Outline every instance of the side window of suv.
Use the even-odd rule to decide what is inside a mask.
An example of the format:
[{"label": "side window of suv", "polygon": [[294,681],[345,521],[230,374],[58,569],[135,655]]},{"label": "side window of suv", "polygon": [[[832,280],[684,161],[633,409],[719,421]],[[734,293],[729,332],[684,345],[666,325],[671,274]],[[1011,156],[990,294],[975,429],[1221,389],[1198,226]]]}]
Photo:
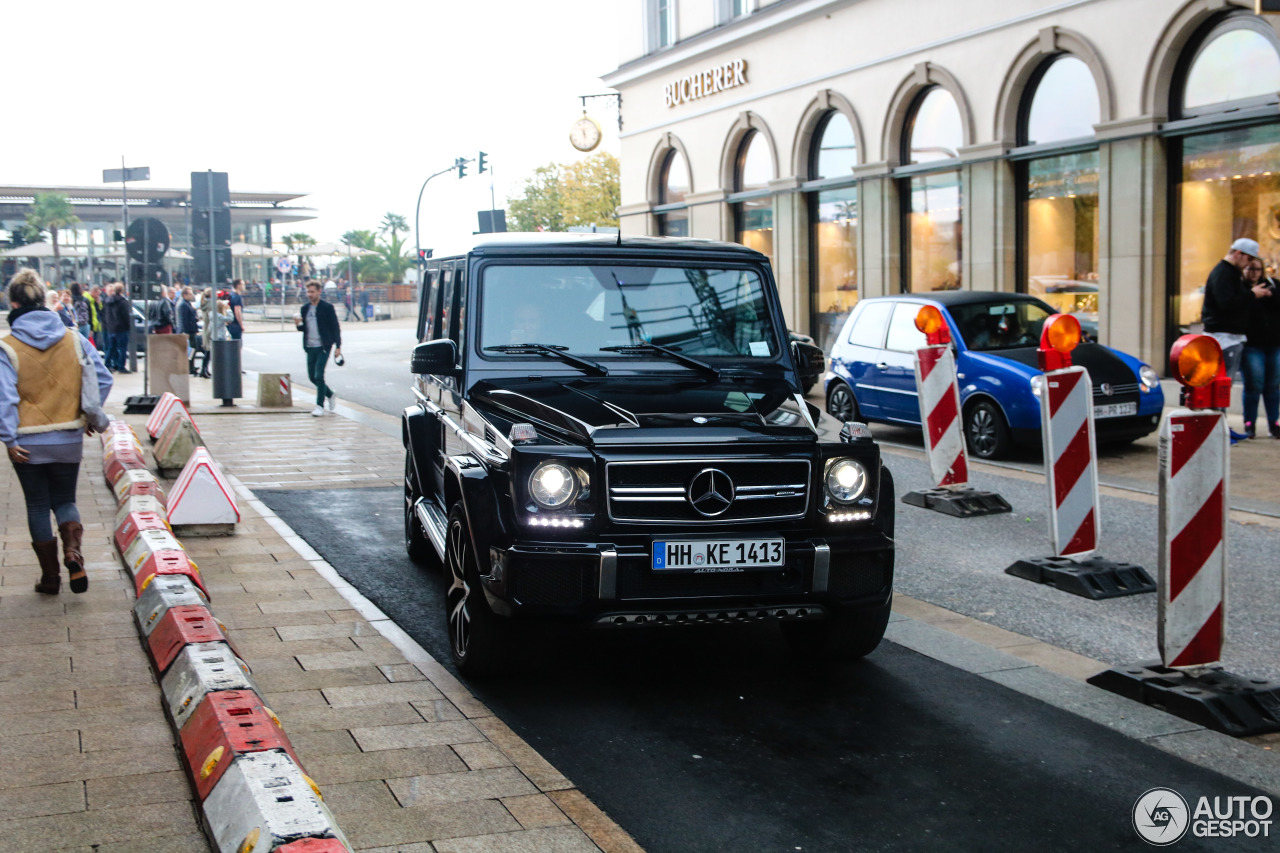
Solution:
[{"label": "side window of suv", "polygon": [[927,345],[927,338],[915,325],[915,320],[921,308],[919,304],[903,302],[896,305],[889,326],[886,344],[887,349],[900,352],[913,352]]},{"label": "side window of suv", "polygon": [[849,334],[849,343],[856,345],[879,349],[883,346],[885,328],[893,306],[892,302],[866,302]]},{"label": "side window of suv", "polygon": [[420,325],[418,331],[418,342],[424,342],[436,338],[435,331],[438,326],[437,318],[438,312],[438,293],[440,281],[438,270],[424,270],[422,306],[420,310]]}]

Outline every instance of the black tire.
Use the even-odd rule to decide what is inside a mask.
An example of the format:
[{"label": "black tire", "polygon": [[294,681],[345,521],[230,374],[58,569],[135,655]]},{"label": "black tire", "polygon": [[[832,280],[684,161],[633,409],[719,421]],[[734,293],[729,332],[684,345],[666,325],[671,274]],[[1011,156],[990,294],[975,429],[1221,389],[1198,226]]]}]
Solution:
[{"label": "black tire", "polygon": [[892,598],[884,606],[847,610],[822,621],[808,622],[785,622],[781,624],[784,637],[793,654],[812,661],[853,661],[861,659],[875,650],[883,638],[890,616]]},{"label": "black tire", "polygon": [[447,531],[445,560],[450,584],[446,594],[446,624],[452,658],[459,672],[469,676],[479,676],[500,672],[508,662],[509,627],[490,610],[481,587],[465,514],[460,503],[454,505],[449,514]]},{"label": "black tire", "polygon": [[965,434],[970,454],[983,459],[994,459],[1006,456],[1012,450],[1012,435],[1002,413],[996,405],[988,400],[980,400],[968,408],[965,418]]},{"label": "black tire", "polygon": [[411,452],[406,448],[406,455],[404,479],[404,495],[405,499],[404,518],[404,535],[406,552],[412,561],[421,565],[437,568],[441,565],[437,552],[425,533],[413,507],[421,497],[414,472]]},{"label": "black tire", "polygon": [[860,420],[860,410],[850,387],[844,381],[834,380],[828,390],[827,397],[827,411],[840,422],[855,421]]}]

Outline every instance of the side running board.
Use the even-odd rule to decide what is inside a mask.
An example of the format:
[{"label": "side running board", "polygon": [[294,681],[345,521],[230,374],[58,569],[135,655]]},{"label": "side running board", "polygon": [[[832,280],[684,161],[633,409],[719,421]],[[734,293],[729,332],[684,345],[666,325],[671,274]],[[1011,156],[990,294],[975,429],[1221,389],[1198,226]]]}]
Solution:
[{"label": "side running board", "polygon": [[426,534],[443,562],[445,553],[447,519],[435,505],[424,498],[420,498],[414,506],[414,510]]}]

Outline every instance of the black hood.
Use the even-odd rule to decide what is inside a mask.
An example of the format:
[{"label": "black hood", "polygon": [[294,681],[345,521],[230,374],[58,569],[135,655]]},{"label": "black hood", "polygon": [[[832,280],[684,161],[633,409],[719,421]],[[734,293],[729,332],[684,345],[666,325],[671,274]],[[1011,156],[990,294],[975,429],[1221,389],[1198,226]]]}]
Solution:
[{"label": "black hood", "polygon": [[791,438],[798,441],[815,441],[818,410],[803,401],[784,378],[723,376],[715,378],[692,374],[688,376],[586,377],[514,378],[479,382],[472,390],[468,402],[504,434],[514,422],[530,422],[540,431],[572,443],[610,445],[646,442],[696,443],[754,441],[768,435],[772,440]]},{"label": "black hood", "polygon": [[[1107,347],[1094,343],[1081,343],[1071,354],[1072,365],[1087,368],[1092,385],[1096,386],[1107,383],[1117,386],[1135,384],[1138,380],[1133,371],[1126,363]],[[1039,370],[1038,351],[1036,347],[1019,347],[1015,348],[984,351],[984,355],[1006,358]]]}]

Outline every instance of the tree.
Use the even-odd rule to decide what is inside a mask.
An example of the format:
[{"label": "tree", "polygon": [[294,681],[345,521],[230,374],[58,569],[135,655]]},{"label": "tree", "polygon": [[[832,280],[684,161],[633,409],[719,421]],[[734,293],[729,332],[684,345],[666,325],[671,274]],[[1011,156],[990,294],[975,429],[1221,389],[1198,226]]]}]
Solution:
[{"label": "tree", "polygon": [[407,232],[409,229],[406,218],[401,215],[388,212],[384,216],[379,228],[379,231],[384,234],[390,232],[393,236],[399,232]]},{"label": "tree", "polygon": [[522,232],[541,231],[564,231],[563,205],[561,196],[560,167],[552,162],[546,166],[536,168],[532,177],[526,179],[522,197],[507,200],[509,230]]},{"label": "tree", "polygon": [[[371,280],[380,275],[382,271],[383,261],[380,256],[366,256],[351,259],[355,274],[351,280],[355,282]],[[342,241],[356,248],[376,251],[378,249],[376,232],[369,230],[351,230],[341,236]],[[338,265],[338,270],[343,277],[347,276],[348,259],[341,259]]]},{"label": "tree", "polygon": [[610,153],[602,151],[570,164],[550,164],[536,169],[532,177],[526,179],[521,197],[508,199],[508,226],[512,231],[562,230],[570,226],[618,226],[616,210],[620,202],[619,160]]},{"label": "tree", "polygon": [[561,188],[566,225],[594,225],[618,227],[617,209],[620,203],[619,160],[607,151],[601,151],[591,156],[565,166],[562,173]]},{"label": "tree", "polygon": [[[290,252],[299,251],[308,247],[316,245],[316,240],[308,234],[300,232],[293,233],[284,235],[281,239]],[[297,262],[298,269],[302,271],[304,275],[309,274],[310,265],[307,263],[302,255],[298,255]]]},{"label": "tree", "polygon": [[75,214],[67,196],[56,192],[36,192],[32,209],[26,216],[28,230],[33,238],[45,231],[49,233],[54,255],[54,275],[55,283],[60,282],[60,252],[58,236],[59,229],[76,224],[80,221]]}]

